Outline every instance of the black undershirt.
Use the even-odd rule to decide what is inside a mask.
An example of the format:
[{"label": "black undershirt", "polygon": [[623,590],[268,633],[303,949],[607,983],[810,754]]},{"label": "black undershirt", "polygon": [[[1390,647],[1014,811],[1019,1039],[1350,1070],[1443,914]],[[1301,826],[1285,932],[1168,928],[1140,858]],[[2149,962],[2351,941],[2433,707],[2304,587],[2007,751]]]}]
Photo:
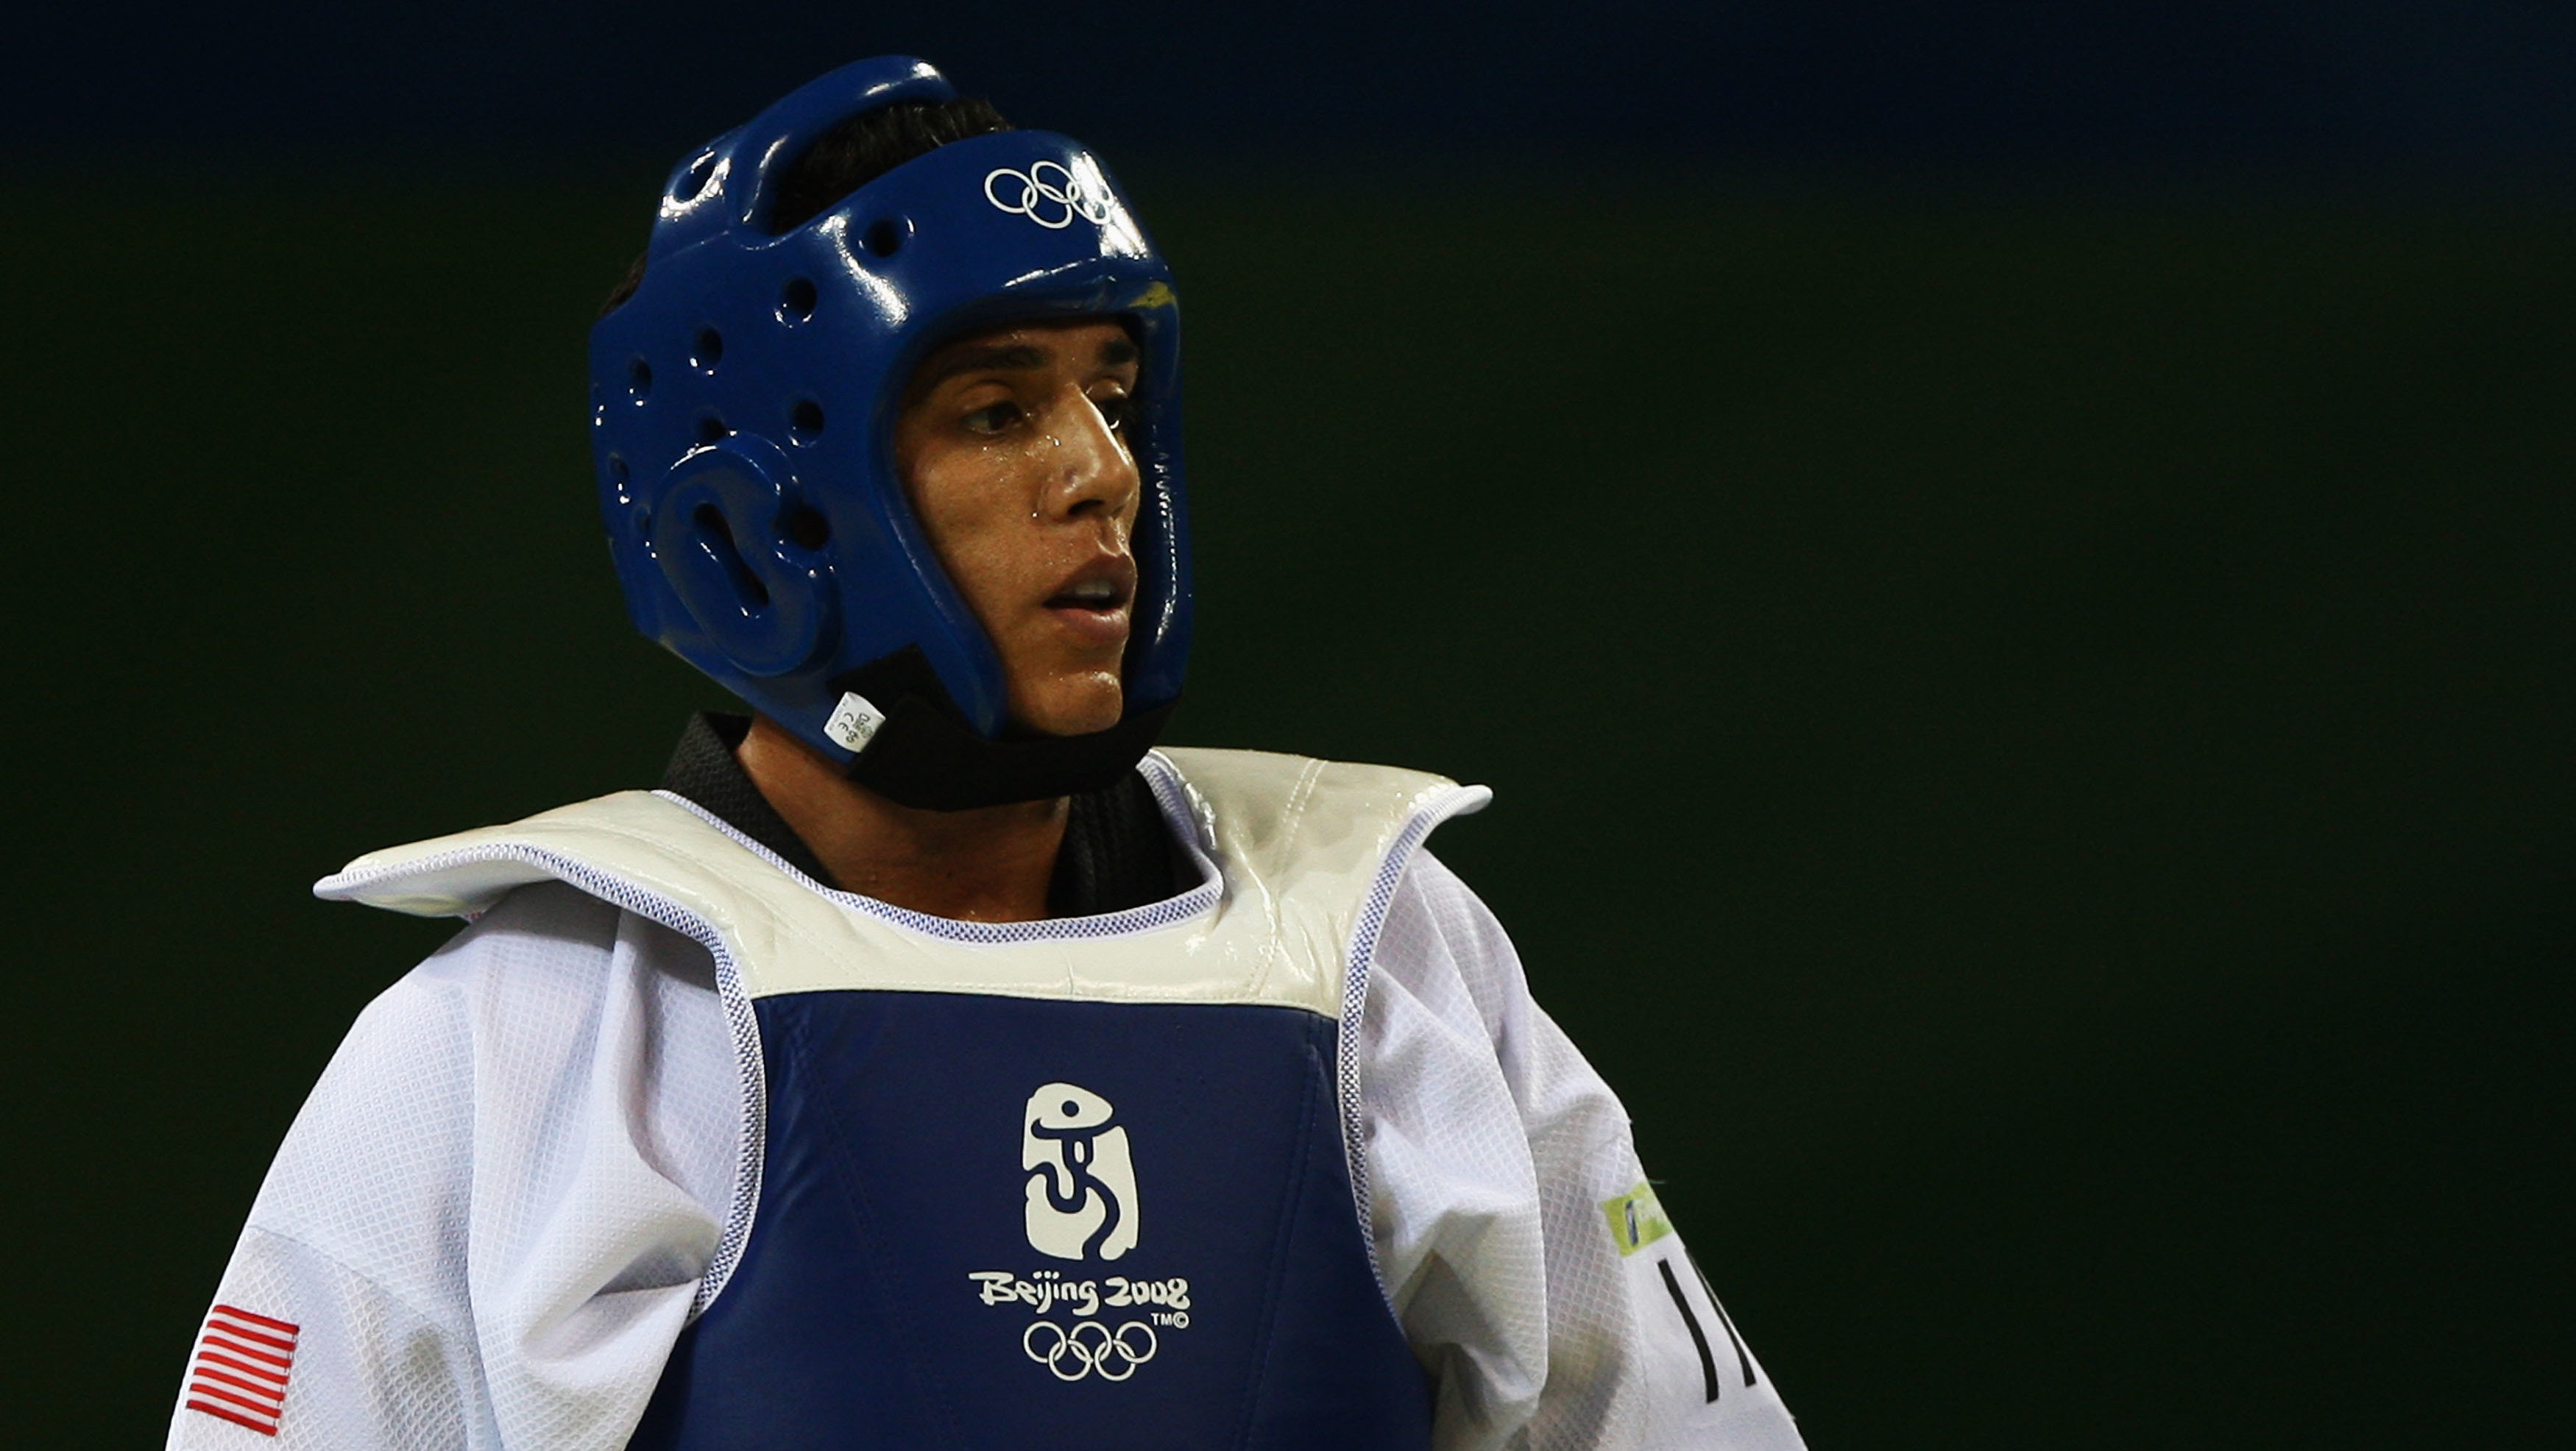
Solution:
[{"label": "black undershirt", "polygon": [[[1120,911],[1167,899],[1199,884],[1196,871],[1176,848],[1153,791],[1141,774],[1131,772],[1111,787],[1071,796],[1065,834],[1050,880],[1047,905],[1050,917],[1083,916]],[[660,787],[693,802],[820,883],[839,885],[743,771],[734,753],[750,727],[750,716],[700,711],[692,716],[667,767]]]}]

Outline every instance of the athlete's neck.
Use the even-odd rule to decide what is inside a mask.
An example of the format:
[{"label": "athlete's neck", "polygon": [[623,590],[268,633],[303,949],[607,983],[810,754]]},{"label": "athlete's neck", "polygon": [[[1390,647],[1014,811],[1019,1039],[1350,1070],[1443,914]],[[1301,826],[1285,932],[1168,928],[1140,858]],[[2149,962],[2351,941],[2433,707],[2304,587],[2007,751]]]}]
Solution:
[{"label": "athlete's neck", "polygon": [[1069,803],[1064,798],[953,812],[928,811],[902,806],[844,777],[834,764],[765,716],[756,715],[735,756],[755,786],[843,889],[929,915],[972,921],[1023,921],[1044,919],[1054,864],[1064,836]]}]

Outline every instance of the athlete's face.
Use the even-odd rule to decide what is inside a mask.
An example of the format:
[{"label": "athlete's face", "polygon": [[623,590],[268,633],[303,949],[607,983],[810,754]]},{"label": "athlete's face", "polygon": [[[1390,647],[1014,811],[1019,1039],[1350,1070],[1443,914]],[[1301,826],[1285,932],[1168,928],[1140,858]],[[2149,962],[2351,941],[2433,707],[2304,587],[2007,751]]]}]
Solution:
[{"label": "athlete's face", "polygon": [[1139,475],[1122,431],[1138,373],[1138,348],[1115,321],[1074,320],[1022,324],[970,334],[939,348],[916,370],[898,418],[893,451],[911,506],[944,569],[996,648],[1007,679],[1010,716],[1024,726],[1052,734],[1081,734],[1115,725],[1123,710],[1121,667],[1137,580],[1130,544],[1141,498]]}]

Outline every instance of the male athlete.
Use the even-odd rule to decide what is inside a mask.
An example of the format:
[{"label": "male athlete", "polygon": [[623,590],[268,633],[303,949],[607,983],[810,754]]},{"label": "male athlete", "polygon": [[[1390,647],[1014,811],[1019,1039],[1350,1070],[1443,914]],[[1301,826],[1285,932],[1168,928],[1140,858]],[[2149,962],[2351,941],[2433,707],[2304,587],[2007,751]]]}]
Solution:
[{"label": "male athlete", "polygon": [[1149,749],[1179,690],[1190,624],[1175,282],[1099,161],[1065,136],[1015,130],[918,61],[886,57],[825,75],[675,170],[643,259],[593,333],[593,431],[611,548],[637,625],[751,704],[750,717],[694,720],[663,785],[358,859],[319,893],[473,924],[364,1012],[280,1149],[189,1364],[170,1444],[190,1448],[1173,1448],[1798,1447],[1792,1423],[1646,1187],[1619,1103],[1535,1004],[1500,926],[1420,844],[1486,793],[1413,772],[1239,752]]}]

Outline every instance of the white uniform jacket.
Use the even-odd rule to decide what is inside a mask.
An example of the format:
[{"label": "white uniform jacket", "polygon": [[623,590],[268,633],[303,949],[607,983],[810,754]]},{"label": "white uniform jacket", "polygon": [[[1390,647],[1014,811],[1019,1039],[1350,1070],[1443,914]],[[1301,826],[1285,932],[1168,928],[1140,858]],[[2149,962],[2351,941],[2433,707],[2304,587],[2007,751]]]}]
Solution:
[{"label": "white uniform jacket", "polygon": [[[1136,912],[999,927],[936,920],[823,887],[680,797],[635,791],[494,829],[362,858],[316,891],[473,923],[363,1012],[294,1123],[255,1203],[192,1358],[169,1432],[172,1448],[472,1448],[477,1451],[611,1451],[625,1444],[684,1325],[719,1293],[748,1233],[760,1175],[760,1055],[748,1000],[797,959],[794,935],[849,929],[879,952],[949,953],[963,972],[1033,972],[1059,997],[1129,991],[1082,966],[1150,933],[1222,933],[1222,921],[1267,923],[1263,993],[1319,996],[1341,1019],[1345,1123],[1386,1301],[1435,1385],[1439,1448],[1797,1448],[1800,1440],[1771,1383],[1699,1278],[1645,1183],[1622,1105],[1530,995],[1511,943],[1457,877],[1417,848],[1438,821],[1483,806],[1486,792],[1418,774],[1245,753],[1171,749],[1142,768],[1205,885]],[[711,887],[696,863],[722,859],[732,876]]]}]

